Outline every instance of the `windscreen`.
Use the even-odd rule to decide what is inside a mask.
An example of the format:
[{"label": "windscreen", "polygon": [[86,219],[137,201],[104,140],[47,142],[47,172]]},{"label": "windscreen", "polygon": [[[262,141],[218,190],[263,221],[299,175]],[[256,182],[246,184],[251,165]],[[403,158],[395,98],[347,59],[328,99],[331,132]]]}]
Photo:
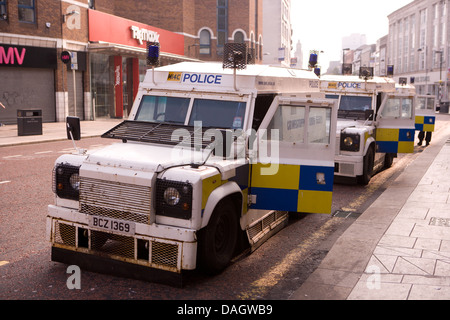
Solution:
[{"label": "windscreen", "polygon": [[342,96],[341,99],[339,110],[348,111],[362,111],[371,110],[372,108],[372,97],[364,96]]},{"label": "windscreen", "polygon": [[190,98],[167,97],[159,96],[148,96],[144,95],[143,97],[137,114],[135,120],[155,122],[164,122],[178,124],[184,124],[190,103]]},{"label": "windscreen", "polygon": [[246,108],[246,102],[228,101],[204,99],[195,99],[194,102],[192,111],[189,122],[189,125],[193,126],[195,121],[196,122],[200,121],[203,127],[225,128],[238,129],[242,129],[244,124],[244,120]]}]

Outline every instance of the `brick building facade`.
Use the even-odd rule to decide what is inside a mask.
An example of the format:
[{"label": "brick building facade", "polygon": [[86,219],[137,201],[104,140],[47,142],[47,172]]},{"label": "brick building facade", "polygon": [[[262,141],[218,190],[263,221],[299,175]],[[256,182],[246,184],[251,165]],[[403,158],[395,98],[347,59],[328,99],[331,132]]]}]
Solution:
[{"label": "brick building facade", "polygon": [[[146,69],[145,60],[145,46],[141,40],[149,35],[155,35],[161,42],[161,65],[188,60],[221,61],[224,43],[229,42],[244,42],[255,51],[256,63],[261,63],[262,49],[262,0],[168,0],[164,1],[116,0],[0,0],[0,76],[8,79],[8,84],[0,87],[0,101],[7,109],[0,108],[0,123],[15,124],[17,109],[42,109],[43,122],[64,121],[66,116],[75,115],[84,120],[91,120],[100,117],[126,117]],[[72,52],[74,59],[71,64],[64,65],[60,58],[62,51]]]}]

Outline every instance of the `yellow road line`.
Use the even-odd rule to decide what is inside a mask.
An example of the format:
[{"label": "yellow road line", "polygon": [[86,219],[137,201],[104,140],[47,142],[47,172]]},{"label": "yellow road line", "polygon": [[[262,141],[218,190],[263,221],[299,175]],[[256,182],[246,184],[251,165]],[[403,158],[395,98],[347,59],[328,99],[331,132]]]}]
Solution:
[{"label": "yellow road line", "polygon": [[284,259],[280,263],[276,265],[267,272],[259,279],[253,282],[250,286],[248,290],[239,294],[238,299],[247,300],[254,300],[262,297],[281,280],[293,265],[297,261],[301,260],[302,256],[309,252],[311,248],[315,246],[317,242],[325,237],[336,223],[340,223],[340,219],[330,219],[316,232],[310,237],[286,255]]}]

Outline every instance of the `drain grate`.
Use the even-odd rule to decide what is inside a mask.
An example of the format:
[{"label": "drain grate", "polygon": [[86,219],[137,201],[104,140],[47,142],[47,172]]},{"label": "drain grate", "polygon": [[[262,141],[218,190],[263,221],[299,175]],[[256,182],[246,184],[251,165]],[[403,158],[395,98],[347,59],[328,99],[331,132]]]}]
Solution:
[{"label": "drain grate", "polygon": [[429,225],[432,226],[437,226],[450,227],[450,219],[448,218],[431,217]]},{"label": "drain grate", "polygon": [[354,219],[358,218],[361,214],[361,213],[353,211],[337,210],[336,212],[332,214],[332,217],[347,218],[354,218]]}]

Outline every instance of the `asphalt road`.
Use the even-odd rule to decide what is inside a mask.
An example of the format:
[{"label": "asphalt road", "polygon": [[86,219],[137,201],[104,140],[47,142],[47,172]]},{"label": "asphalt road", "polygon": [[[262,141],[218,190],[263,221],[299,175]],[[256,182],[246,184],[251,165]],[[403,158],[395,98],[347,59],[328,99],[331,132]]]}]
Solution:
[{"label": "asphalt road", "polygon": [[[182,288],[93,273],[81,270],[81,289],[68,290],[67,283],[68,278],[67,265],[50,261],[50,246],[45,237],[47,206],[55,201],[51,186],[51,174],[55,160],[60,154],[73,152],[71,142],[62,141],[0,148],[0,300],[95,300],[118,299],[181,300],[286,300],[301,285],[320,263],[339,236],[387,187],[408,163],[414,160],[421,150],[417,148],[414,154],[403,155],[394,161],[393,167],[376,175],[368,186],[359,186],[350,181],[339,181],[334,185],[333,215],[301,215],[291,214],[289,225],[251,254],[245,253],[237,257],[223,273],[214,277],[209,277],[195,271],[184,275],[184,287]],[[115,141],[98,138],[90,138],[78,142],[79,147],[90,149],[100,148]]]}]

